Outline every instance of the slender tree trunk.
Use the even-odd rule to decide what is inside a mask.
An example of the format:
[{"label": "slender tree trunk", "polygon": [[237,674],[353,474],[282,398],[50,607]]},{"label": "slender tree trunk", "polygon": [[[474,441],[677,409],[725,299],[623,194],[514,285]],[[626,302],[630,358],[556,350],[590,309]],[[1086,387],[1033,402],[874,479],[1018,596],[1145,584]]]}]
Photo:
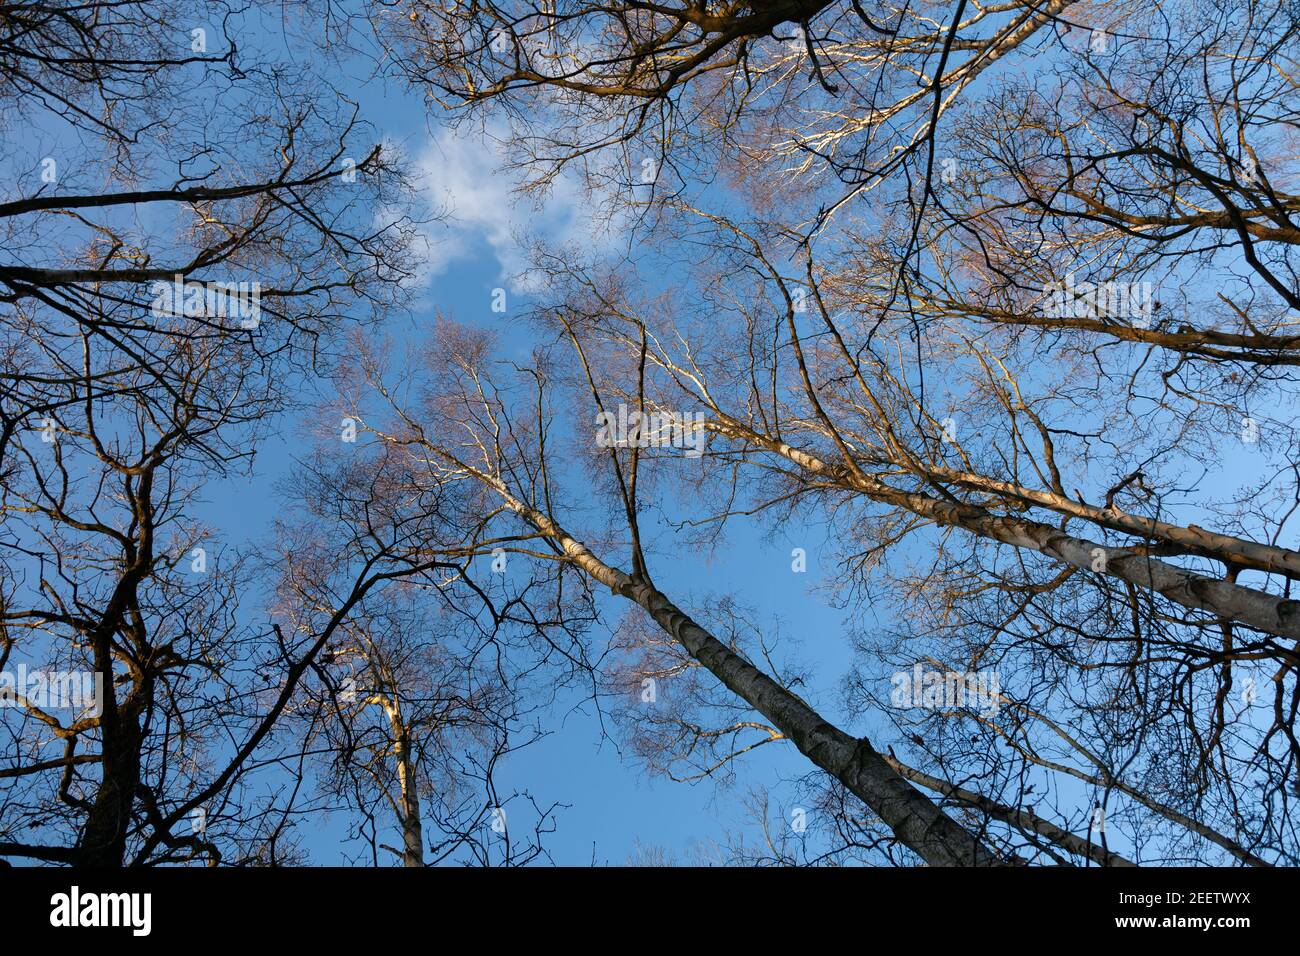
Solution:
[{"label": "slender tree trunk", "polygon": [[1075,854],[1089,858],[1101,866],[1120,867],[1134,867],[1134,863],[1121,855],[1063,829],[1024,808],[1005,805],[983,795],[966,789],[908,766],[891,755],[883,759],[903,776],[927,788],[956,799],[977,809],[993,818],[1002,820],[1021,830],[1036,833],[1055,845]]},{"label": "slender tree trunk", "polygon": [[410,731],[403,720],[399,705],[393,698],[386,698],[383,703],[394,737],[394,755],[397,762],[397,771],[399,786],[400,825],[403,837],[403,865],[407,867],[424,867],[422,828],[417,780],[411,748]]},{"label": "slender tree trunk", "polygon": [[111,745],[105,742],[101,763],[102,778],[84,825],[77,850],[77,865],[91,867],[122,867],[125,859],[127,838],[140,776],[140,750],[143,735],[136,714],[119,710],[117,730]]},{"label": "slender tree trunk", "polygon": [[766,675],[697,624],[650,584],[627,582],[619,592],[644,608],[667,633],[729,688],[767,718],[815,764],[833,776],[867,804],[888,825],[897,838],[933,866],[991,866],[1004,862],[898,774],[865,738],[857,739],[828,723],[802,700]]},{"label": "slender tree trunk", "polygon": [[422,828],[419,799],[416,784],[414,769],[410,759],[407,740],[403,739],[399,756],[399,779],[401,790],[403,845],[403,864],[407,867],[424,867]]},{"label": "slender tree trunk", "polygon": [[895,771],[865,738],[857,739],[829,723],[806,703],[737,654],[681,611],[661,592],[645,581],[635,581],[623,572],[604,563],[548,517],[514,498],[501,484],[479,473],[501,493],[510,507],[560,545],[572,563],[619,595],[638,604],[673,638],[720,681],[759,712],[817,766],[837,779],[878,815],[900,841],[933,866],[992,866],[1007,863],[974,836],[946,815],[933,802]]}]

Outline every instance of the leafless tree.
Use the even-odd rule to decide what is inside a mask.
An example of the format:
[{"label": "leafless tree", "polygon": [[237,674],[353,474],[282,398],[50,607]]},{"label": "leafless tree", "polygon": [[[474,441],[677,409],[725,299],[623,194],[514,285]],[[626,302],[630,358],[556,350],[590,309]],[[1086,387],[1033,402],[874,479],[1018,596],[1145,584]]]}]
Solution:
[{"label": "leafless tree", "polygon": [[[356,120],[356,107],[309,68],[290,68],[242,37],[256,36],[257,10],[226,5],[131,2],[63,8],[9,5],[0,12],[0,101],[4,106],[2,158],[13,193],[0,204],[6,249],[0,270],[0,505],[5,516],[0,559],[0,662],[95,675],[103,684],[96,703],[65,718],[16,690],[5,706],[0,854],[50,862],[115,866],[195,859],[279,862],[296,857],[275,804],[242,789],[276,741],[271,731],[312,659],[347,614],[324,622],[324,633],[286,644],[277,625],[260,623],[244,595],[254,581],[247,562],[234,550],[219,558],[220,531],[195,523],[193,504],[207,481],[245,468],[276,411],[291,401],[304,372],[327,366],[341,327],[372,321],[401,300],[413,228],[399,167]],[[266,698],[267,661],[283,661],[282,693]],[[364,575],[353,583],[348,609],[376,582]]]}]

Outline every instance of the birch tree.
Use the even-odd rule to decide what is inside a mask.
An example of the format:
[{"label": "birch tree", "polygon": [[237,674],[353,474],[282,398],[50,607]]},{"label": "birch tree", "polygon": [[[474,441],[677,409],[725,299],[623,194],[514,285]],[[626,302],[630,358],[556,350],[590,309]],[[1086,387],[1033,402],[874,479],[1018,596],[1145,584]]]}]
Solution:
[{"label": "birch tree", "polygon": [[[288,629],[316,635],[333,619],[340,622],[295,698],[289,733],[299,735],[301,752],[317,755],[324,793],[314,806],[346,805],[374,866],[383,850],[410,868],[446,862],[520,866],[546,854],[545,837],[556,825],[557,804],[540,804],[530,791],[499,785],[499,769],[511,754],[541,739],[541,713],[570,682],[589,680],[594,668],[580,639],[589,616],[582,593],[567,598],[545,574],[523,574],[505,551],[520,542],[479,536],[485,522],[475,516],[482,497],[450,482],[415,491],[405,478],[406,457],[376,444],[342,455],[323,445],[294,479],[295,516],[283,526],[275,564],[281,575],[276,606]],[[342,615],[339,600],[355,576],[378,562],[394,575]],[[397,825],[397,843],[386,842],[387,820]]]}]

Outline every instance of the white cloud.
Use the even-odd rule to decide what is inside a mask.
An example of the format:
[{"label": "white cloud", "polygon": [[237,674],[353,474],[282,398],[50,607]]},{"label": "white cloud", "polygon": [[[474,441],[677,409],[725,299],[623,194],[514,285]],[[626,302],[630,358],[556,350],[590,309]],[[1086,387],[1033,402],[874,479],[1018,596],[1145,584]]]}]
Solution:
[{"label": "white cloud", "polygon": [[486,134],[469,123],[459,130],[443,129],[433,138],[414,164],[419,188],[430,205],[447,216],[428,230],[424,282],[446,272],[451,266],[472,256],[479,240],[487,241],[500,265],[502,282],[517,293],[536,289],[539,276],[531,274],[525,243],[532,237],[558,244],[576,243],[588,248],[604,248],[616,241],[622,230],[598,214],[574,175],[567,172],[556,178],[544,198],[520,195],[516,190],[523,178],[519,171],[506,169],[511,161],[509,135],[502,129],[489,128]]}]

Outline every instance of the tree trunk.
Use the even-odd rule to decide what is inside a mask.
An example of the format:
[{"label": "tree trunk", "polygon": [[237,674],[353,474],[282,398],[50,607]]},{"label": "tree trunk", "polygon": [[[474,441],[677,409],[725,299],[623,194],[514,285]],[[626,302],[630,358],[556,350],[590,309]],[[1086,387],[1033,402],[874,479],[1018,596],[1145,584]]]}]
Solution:
[{"label": "tree trunk", "polygon": [[942,812],[933,802],[895,771],[865,738],[857,739],[827,722],[804,701],[773,680],[696,623],[654,587],[604,563],[548,517],[514,498],[498,482],[492,482],[511,508],[557,542],[576,566],[620,595],[638,604],[673,638],[720,681],[758,711],[817,766],[837,779],[878,815],[900,841],[933,866],[993,866],[1007,863],[974,836]]}]

